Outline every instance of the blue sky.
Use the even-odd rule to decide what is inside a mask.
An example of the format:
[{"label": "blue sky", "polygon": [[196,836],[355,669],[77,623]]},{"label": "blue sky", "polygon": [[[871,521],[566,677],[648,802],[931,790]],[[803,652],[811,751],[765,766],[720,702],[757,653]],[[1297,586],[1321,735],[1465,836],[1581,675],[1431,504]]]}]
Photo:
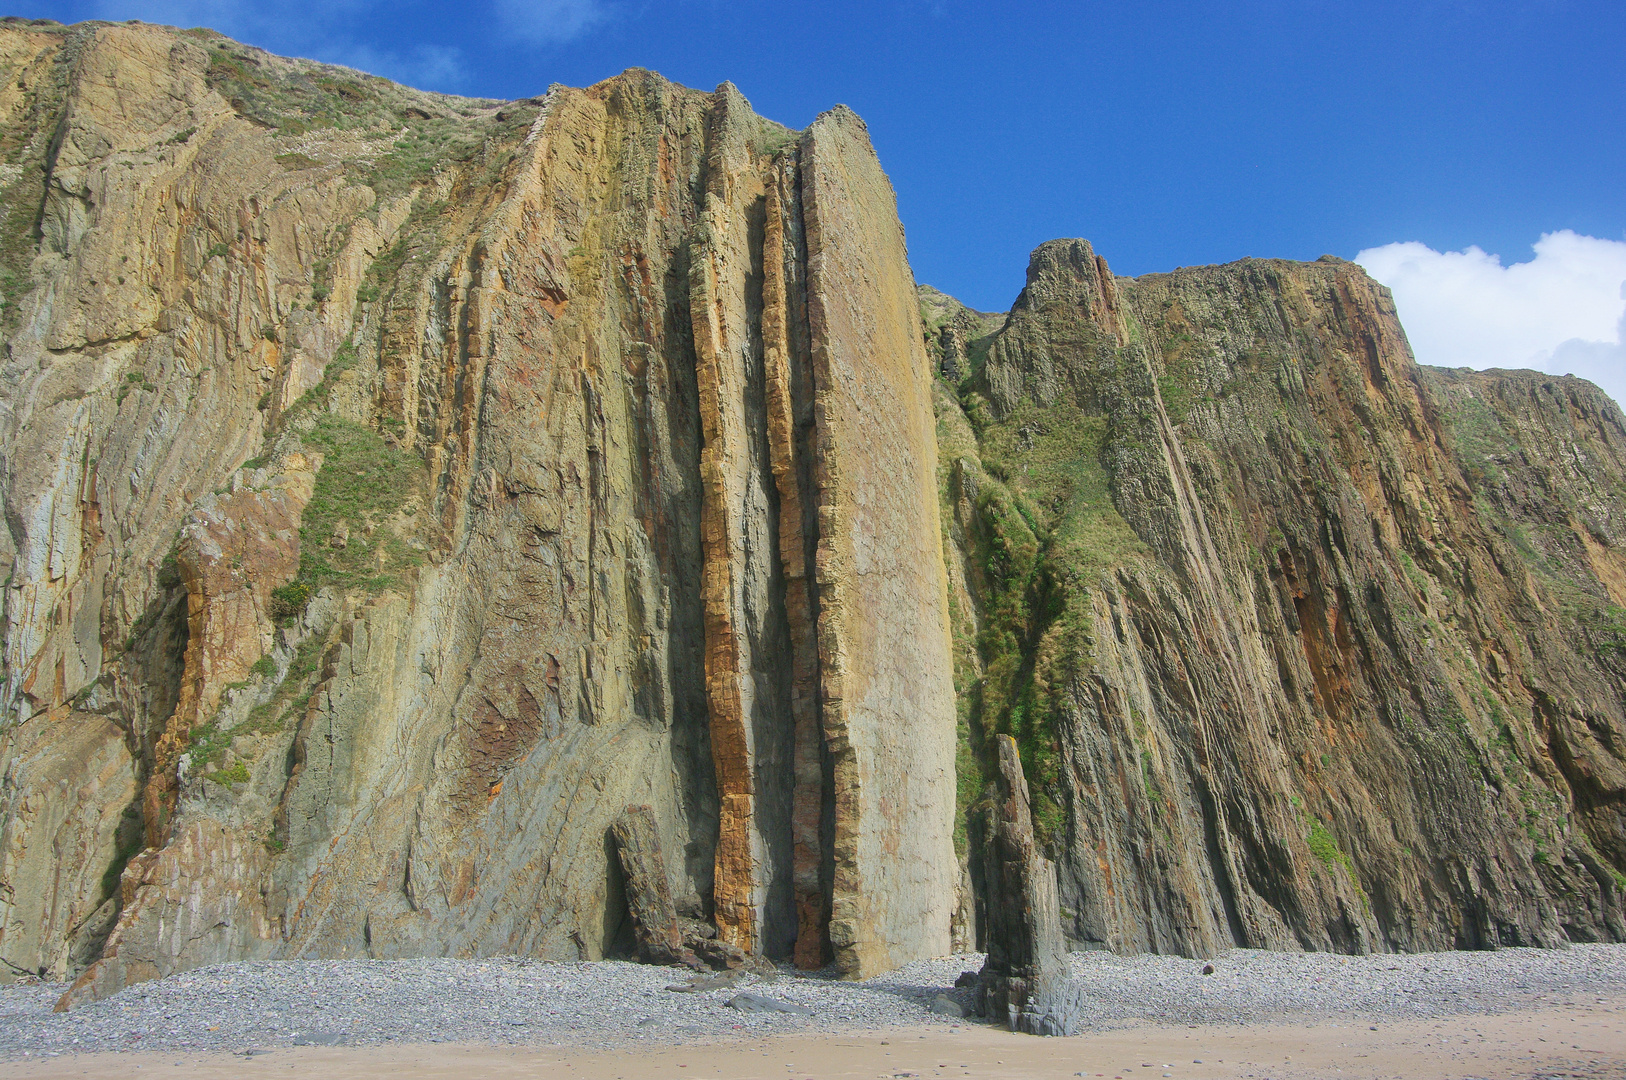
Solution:
[{"label": "blue sky", "polygon": [[982,309],[1004,310],[1020,288],[1029,249],[1054,236],[1086,236],[1118,273],[1135,274],[1256,255],[1309,259],[1414,243],[1437,255],[1477,248],[1506,264],[1530,262],[1539,237],[1564,231],[1626,246],[1626,5],[1617,0],[1235,0],[1204,3],[1149,0],[1001,5],[942,0],[738,4],[712,0],[268,0],[40,0],[12,4],[15,14],[63,19],[127,18],[212,27],[273,51],[346,63],[431,89],[493,97],[532,96],[554,81],[583,86],[635,65],[702,89],[732,79],[761,113],[798,128],[838,101],[861,113],[897,190],[916,275]]}]

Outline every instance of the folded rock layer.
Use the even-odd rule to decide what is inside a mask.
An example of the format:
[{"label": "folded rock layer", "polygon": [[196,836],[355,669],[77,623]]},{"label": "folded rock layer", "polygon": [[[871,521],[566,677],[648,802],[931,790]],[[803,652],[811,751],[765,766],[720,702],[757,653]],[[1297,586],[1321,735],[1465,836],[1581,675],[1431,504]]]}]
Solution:
[{"label": "folded rock layer", "polygon": [[[700,94],[641,71],[527,102],[494,103],[422,94],[343,69],[280,59],[202,31],[11,23],[2,28],[13,220],[40,219],[38,253],[13,248],[5,385],[6,757],[27,756],[8,778],[0,954],[22,967],[69,973],[72,929],[103,912],[70,1004],[173,969],[245,957],[517,953],[571,959],[630,953],[634,933],[611,827],[634,805],[654,827],[679,915],[712,921],[726,946],[861,976],[947,949],[957,870],[952,845],[954,707],[929,370],[893,195],[858,117],[838,107],[798,134],[759,118],[732,86]],[[16,874],[69,841],[72,887]],[[90,809],[68,815],[53,784],[67,773]]]},{"label": "folded rock layer", "polygon": [[[1041,847],[1056,862],[1063,927],[1071,946],[1206,955],[1225,948],[1405,951],[1622,939],[1622,800],[1626,795],[1626,688],[1622,526],[1626,519],[1626,425],[1616,404],[1585,381],[1519,372],[1447,372],[1416,366],[1387,292],[1351,263],[1253,260],[1124,280],[1083,241],[1054,241],[1034,251],[1022,296],[990,333],[975,314],[938,305],[939,325],[984,327],[966,351],[975,369],[938,393],[943,506],[965,715],[961,805],[976,819],[999,778],[992,737],[1008,732],[1020,746]],[[965,363],[938,334],[940,359]],[[986,877],[971,846],[968,873]]]},{"label": "folded rock layer", "polygon": [[[1262,261],[1119,279],[1083,240],[1043,244],[1009,315],[982,315],[913,282],[893,194],[858,117],[838,106],[798,133],[758,117],[732,85],[701,94],[641,71],[515,103],[425,94],[343,68],[275,57],[201,29],[0,21],[0,566],[5,569],[0,709],[0,960],[74,982],[64,1008],[138,980],[221,960],[308,956],[769,957],[861,976],[979,942],[1007,959],[1087,946],[1204,955],[1229,947],[1367,951],[1622,940],[1626,876],[1626,420],[1590,383],[1526,372],[1440,372],[1415,364],[1387,292],[1350,263]],[[1010,908],[1011,867],[1046,913]]]}]

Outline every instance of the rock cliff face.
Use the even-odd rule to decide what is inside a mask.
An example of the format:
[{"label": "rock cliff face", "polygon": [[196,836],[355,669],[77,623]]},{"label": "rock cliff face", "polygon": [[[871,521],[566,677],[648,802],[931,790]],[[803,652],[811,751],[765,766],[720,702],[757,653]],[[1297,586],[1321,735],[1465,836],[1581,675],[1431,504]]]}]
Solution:
[{"label": "rock cliff face", "polygon": [[520,953],[570,959],[632,953],[634,935],[611,829],[631,806],[648,807],[679,915],[711,920],[725,945],[861,975],[947,949],[957,870],[952,845],[954,714],[946,590],[936,510],[931,378],[892,193],[857,116],[837,108],[799,134],[757,117],[733,87],[699,94],[640,71],[523,103],[494,103],[421,94],[343,69],[279,59],[202,31],[12,23],[2,27],[8,353],[3,375],[6,771],[0,954],[20,968],[83,974],[65,1004],[190,965],[243,957]]},{"label": "rock cliff face", "polygon": [[[1043,245],[1009,317],[975,313],[912,281],[892,193],[858,117],[839,106],[798,133],[758,117],[731,85],[706,95],[634,70],[591,88],[506,104],[420,93],[348,70],[270,56],[202,30],[0,23],[1,567],[5,567],[0,808],[0,956],[16,968],[78,977],[64,1007],[170,971],[233,958],[371,955],[687,956],[765,955],[861,977],[1016,924],[1049,944],[1205,954],[1225,947],[1404,950],[1623,938],[1626,426],[1614,404],[1578,380],[1417,368],[1385,292],[1351,264],[1258,262],[1119,280],[1081,240]],[[993,849],[1060,910],[1061,933],[1003,913]],[[1003,848],[988,809],[1012,809]]]},{"label": "rock cliff face", "polygon": [[1002,327],[970,344],[973,372],[938,396],[946,550],[950,553],[964,732],[960,804],[975,820],[993,793],[992,735],[1009,732],[1020,743],[1043,847],[1057,862],[1063,925],[1072,946],[1203,954],[1233,945],[1276,949],[1413,950],[1622,939],[1623,674],[1621,513],[1626,510],[1626,431],[1619,409],[1590,383],[1529,373],[1435,371],[1415,366],[1387,292],[1350,263],[1257,261],[1119,280],[1083,241],[1053,241],[1034,252],[1025,289]]}]

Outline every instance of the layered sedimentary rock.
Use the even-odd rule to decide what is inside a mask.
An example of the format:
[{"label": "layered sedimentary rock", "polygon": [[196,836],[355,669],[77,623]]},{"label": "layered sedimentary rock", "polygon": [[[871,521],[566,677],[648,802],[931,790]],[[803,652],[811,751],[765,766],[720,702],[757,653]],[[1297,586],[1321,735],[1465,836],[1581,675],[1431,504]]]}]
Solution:
[{"label": "layered sedimentary rock", "polygon": [[995,736],[995,802],[989,809],[982,859],[985,877],[987,958],[978,980],[979,1013],[1008,1024],[1012,1030],[1042,1035],[1070,1035],[1077,1029],[1079,1014],[1068,993],[1068,972],[1062,932],[1054,864],[1040,853],[1034,839],[1030,794],[1015,741],[1009,734]]},{"label": "layered sedimentary rock", "polygon": [[659,821],[649,806],[632,806],[627,809],[610,829],[623,875],[623,883],[639,959],[646,963],[671,964],[683,961],[682,934],[670,889],[670,881],[661,847]]},{"label": "layered sedimentary rock", "polygon": [[2,27],[8,356],[3,381],[5,636],[6,867],[0,956],[62,976],[92,960],[65,1005],[165,972],[231,958],[516,953],[569,959],[632,954],[636,943],[612,828],[628,805],[648,806],[674,911],[715,923],[718,955],[761,954],[861,975],[946,948],[954,895],[952,670],[937,518],[930,376],[893,196],[857,116],[837,108],[800,134],[756,117],[732,86],[700,94],[643,72],[511,104],[426,95],[344,69],[280,59],[201,30],[10,23]]},{"label": "layered sedimentary rock", "polygon": [[[913,956],[947,952],[953,860],[948,833],[941,828],[941,807],[953,804],[954,778],[952,730],[909,723],[913,717],[953,717],[952,682],[918,676],[950,665],[946,589],[934,498],[935,452],[930,416],[931,388],[913,296],[904,310],[896,286],[911,279],[890,188],[878,173],[857,119],[843,109],[834,123],[809,129],[803,172],[808,258],[808,319],[812,334],[818,504],[817,553],[819,668],[823,721],[833,775],[834,879],[829,931],[838,963],[847,971],[886,970]],[[898,358],[885,366],[866,362],[871,353]],[[854,289],[852,281],[874,283],[874,289]]]},{"label": "layered sedimentary rock", "polygon": [[1415,365],[1387,293],[1351,264],[1258,261],[1122,280],[1081,240],[1044,244],[1008,317],[976,313],[913,283],[892,193],[858,117],[838,107],[797,133],[756,116],[733,86],[701,94],[642,71],[516,103],[427,95],[341,68],[281,59],[200,30],[7,21],[0,28],[0,502],[5,510],[0,812],[0,957],[17,969],[80,977],[65,1006],[153,975],[228,959],[368,955],[682,956],[673,941],[726,965],[765,955],[860,976],[996,934],[1008,892],[984,845],[995,801],[1014,806],[994,736],[1011,735],[1031,792],[1024,882],[1053,861],[1065,945],[1202,954],[1228,947],[1394,950],[1625,938],[1626,422],[1596,387],[1529,373],[1432,371]]},{"label": "layered sedimentary rock", "polygon": [[[1589,383],[1527,373],[1434,371],[1415,365],[1388,293],[1353,265],[1329,257],[1311,265],[1259,260],[1120,280],[1084,241],[1053,241],[1034,252],[1025,289],[1002,327],[972,345],[983,362],[958,385],[938,391],[943,493],[967,740],[961,804],[978,816],[978,784],[993,782],[991,735],[1009,731],[1020,743],[1043,849],[1058,862],[1063,927],[1072,946],[1204,955],[1226,947],[1367,951],[1534,945],[1623,938],[1620,804],[1625,791],[1619,520],[1626,507],[1626,431],[1618,408]],[[971,849],[971,875],[994,887]]]}]

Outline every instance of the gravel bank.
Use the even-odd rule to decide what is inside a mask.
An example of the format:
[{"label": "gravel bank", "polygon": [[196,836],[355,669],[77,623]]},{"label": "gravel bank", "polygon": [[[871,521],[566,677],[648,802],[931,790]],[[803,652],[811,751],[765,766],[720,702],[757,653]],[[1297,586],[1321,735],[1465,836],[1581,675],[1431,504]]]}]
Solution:
[{"label": "gravel bank", "polygon": [[[63,985],[0,985],[0,1060],[117,1050],[240,1052],[298,1045],[367,1045],[420,1043],[535,1044],[610,1049],[651,1042],[667,1046],[735,1037],[910,1027],[925,1030],[967,1023],[927,1011],[938,994],[969,1005],[970,991],[952,989],[960,972],[980,968],[981,956],[965,955],[921,962],[862,984],[814,976],[744,977],[732,987],[700,993],[671,993],[682,972],[618,962],[550,963],[526,959],[285,961],[221,965],[139,985],[108,999],[63,1015],[51,1012]],[[1530,950],[1358,957],[1234,950],[1213,961],[1215,974],[1202,976],[1203,962],[1171,957],[1076,954],[1071,958],[1090,1030],[1104,1030],[1136,1023],[1213,1024],[1358,1018],[1374,1023],[1626,998],[1626,945],[1583,945],[1564,951]],[[811,1016],[740,1011],[725,1004],[741,992],[803,1007]]]}]

